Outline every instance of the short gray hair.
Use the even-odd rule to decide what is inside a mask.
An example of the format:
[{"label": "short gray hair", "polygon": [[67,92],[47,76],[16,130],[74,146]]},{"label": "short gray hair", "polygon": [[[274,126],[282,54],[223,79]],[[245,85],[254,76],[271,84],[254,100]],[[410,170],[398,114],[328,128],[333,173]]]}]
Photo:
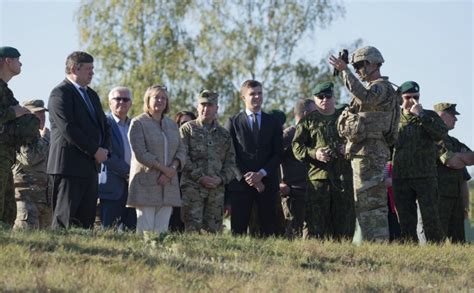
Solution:
[{"label": "short gray hair", "polygon": [[132,92],[130,88],[122,86],[118,86],[111,89],[108,95],[108,99],[111,100],[113,97],[113,93],[117,91],[127,91],[129,94],[130,99],[132,100]]}]

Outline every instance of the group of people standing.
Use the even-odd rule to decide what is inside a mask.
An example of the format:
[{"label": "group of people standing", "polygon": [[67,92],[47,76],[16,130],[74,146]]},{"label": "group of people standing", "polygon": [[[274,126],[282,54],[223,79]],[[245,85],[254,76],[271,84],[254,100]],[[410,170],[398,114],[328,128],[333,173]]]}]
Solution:
[{"label": "group of people standing", "polygon": [[[21,107],[5,83],[21,71],[20,54],[14,47],[0,47],[0,121],[2,127],[22,116],[35,114],[39,121],[15,123],[25,129],[37,126],[36,139],[0,147],[0,166],[2,170],[0,196],[0,221],[16,227],[66,229],[73,226],[89,229],[94,225],[98,198],[101,223],[104,228],[117,227],[134,230],[146,238],[167,231],[170,224],[177,229],[182,219],[184,231],[204,231],[215,233],[222,230],[224,212],[231,214],[231,231],[236,235],[246,234],[251,222],[257,223],[260,236],[285,235],[289,237],[306,237],[352,239],[357,219],[364,239],[371,241],[385,241],[389,239],[387,195],[384,170],[393,153],[393,191],[403,239],[414,240],[413,221],[418,200],[428,241],[441,241],[446,235],[455,240],[460,239],[451,227],[457,226],[466,204],[461,191],[467,179],[461,169],[472,163],[472,151],[447,134],[448,128],[453,128],[457,113],[454,104],[440,103],[436,112],[426,110],[418,103],[419,87],[415,82],[406,82],[396,91],[388,80],[379,73],[384,58],[375,47],[364,47],[353,53],[350,61],[365,86],[352,73],[343,59],[331,56],[329,63],[342,74],[342,80],[352,96],[351,104],[336,108],[333,82],[322,82],[313,89],[314,99],[299,99],[294,107],[295,124],[285,129],[279,118],[262,110],[264,98],[262,83],[249,79],[241,85],[240,95],[246,109],[231,117],[223,127],[217,121],[219,94],[210,90],[202,90],[197,97],[197,117],[191,112],[179,112],[174,121],[168,117],[171,102],[165,85],[153,85],[146,90],[143,99],[143,113],[132,119],[127,115],[133,100],[130,88],[120,86],[112,89],[108,97],[110,113],[106,115],[102,109],[99,96],[89,85],[94,74],[93,57],[85,52],[73,52],[66,59],[66,79],[52,90],[47,108],[41,100],[26,101]],[[45,111],[49,111],[51,132],[44,125]],[[438,191],[439,172],[448,173]],[[278,226],[279,209],[285,220],[284,228]],[[16,206],[13,194],[13,185],[16,193]]]}]

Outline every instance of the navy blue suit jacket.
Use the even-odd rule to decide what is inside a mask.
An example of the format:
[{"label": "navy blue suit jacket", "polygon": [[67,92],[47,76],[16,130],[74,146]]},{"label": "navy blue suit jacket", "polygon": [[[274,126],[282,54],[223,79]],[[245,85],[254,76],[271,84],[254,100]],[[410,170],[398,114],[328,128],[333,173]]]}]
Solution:
[{"label": "navy blue suit jacket", "polygon": [[107,117],[107,123],[109,124],[111,131],[111,153],[109,159],[103,163],[106,167],[106,182],[102,183],[99,183],[98,192],[101,199],[117,200],[127,195],[127,191],[128,183],[127,179],[130,171],[130,166],[124,159],[124,143],[119,129],[116,122],[110,113]]},{"label": "navy blue suit jacket", "polygon": [[[283,149],[282,128],[280,123],[272,116],[262,111],[261,122],[261,127],[259,134],[258,143],[255,142],[248,122],[246,113],[242,112],[230,118],[226,125],[232,137],[236,153],[236,163],[242,175],[250,171],[256,172],[263,168],[267,172],[267,176],[264,177],[262,181],[265,186],[265,191],[274,192],[278,191],[279,183],[278,170]],[[235,179],[227,185],[228,191],[237,191],[245,190],[247,184],[243,178],[239,181]]]}]

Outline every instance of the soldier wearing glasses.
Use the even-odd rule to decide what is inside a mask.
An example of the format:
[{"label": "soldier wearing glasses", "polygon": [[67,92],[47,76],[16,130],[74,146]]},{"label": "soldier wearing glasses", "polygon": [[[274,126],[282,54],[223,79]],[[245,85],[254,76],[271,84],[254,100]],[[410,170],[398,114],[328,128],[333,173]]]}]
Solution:
[{"label": "soldier wearing glasses", "polygon": [[393,191],[401,228],[401,236],[403,240],[416,241],[417,237],[416,229],[417,223],[417,213],[416,200],[418,200],[422,217],[425,234],[428,241],[440,242],[443,238],[443,234],[438,213],[438,192],[437,169],[437,148],[436,143],[444,138],[448,131],[447,127],[436,112],[424,109],[419,102],[420,92],[418,84],[413,81],[407,81],[400,86],[400,91],[403,99],[402,110],[399,126],[399,137],[395,145],[393,163]]},{"label": "soldier wearing glasses", "polygon": [[353,172],[354,190],[356,205],[357,218],[360,224],[363,238],[372,241],[385,241],[389,239],[387,215],[386,186],[385,188],[383,171],[390,154],[389,147],[395,140],[399,116],[399,99],[387,77],[381,75],[380,69],[385,59],[376,47],[367,46],[356,50],[351,56],[350,61],[361,81],[350,71],[342,56],[338,58],[330,56],[329,63],[342,74],[342,79],[352,98],[350,106],[343,112],[338,120],[338,131],[346,140],[346,155],[350,158]]},{"label": "soldier wearing glasses", "polygon": [[317,110],[310,113],[298,123],[292,145],[293,151],[296,158],[308,164],[309,168],[308,172],[309,182],[306,193],[307,198],[306,219],[304,230],[304,236],[323,238],[331,237],[337,239],[353,237],[355,222],[355,217],[351,167],[350,162],[344,158],[344,142],[337,132],[336,122],[343,109],[335,107],[335,100],[333,96],[333,82],[325,82],[317,85],[313,91]]}]

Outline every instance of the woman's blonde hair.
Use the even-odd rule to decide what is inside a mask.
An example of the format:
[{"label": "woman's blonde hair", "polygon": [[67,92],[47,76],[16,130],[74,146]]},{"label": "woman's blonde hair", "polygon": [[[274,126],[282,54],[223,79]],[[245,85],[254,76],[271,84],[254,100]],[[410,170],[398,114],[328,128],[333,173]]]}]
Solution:
[{"label": "woman's blonde hair", "polygon": [[163,114],[165,114],[169,112],[169,99],[167,94],[167,90],[166,86],[165,86],[157,84],[152,86],[147,89],[144,95],[144,99],[143,110],[146,113],[150,114],[149,102],[151,97],[159,93],[159,92],[163,92],[166,94],[167,98],[166,102],[166,106],[163,112]]}]

